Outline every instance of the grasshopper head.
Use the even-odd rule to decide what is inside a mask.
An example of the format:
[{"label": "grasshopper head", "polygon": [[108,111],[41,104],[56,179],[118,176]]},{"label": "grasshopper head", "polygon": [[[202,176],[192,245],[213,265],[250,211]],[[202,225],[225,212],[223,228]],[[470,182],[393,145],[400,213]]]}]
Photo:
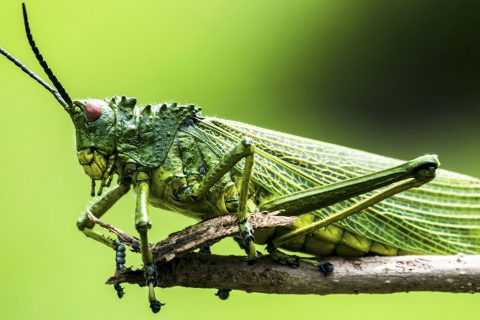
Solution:
[{"label": "grasshopper head", "polygon": [[109,160],[114,153],[115,149],[115,115],[114,111],[105,101],[94,99],[88,99],[84,100],[78,100],[73,102],[74,108],[70,114],[74,124],[76,133],[77,151],[77,157],[85,172],[92,180],[102,180],[107,170]]}]

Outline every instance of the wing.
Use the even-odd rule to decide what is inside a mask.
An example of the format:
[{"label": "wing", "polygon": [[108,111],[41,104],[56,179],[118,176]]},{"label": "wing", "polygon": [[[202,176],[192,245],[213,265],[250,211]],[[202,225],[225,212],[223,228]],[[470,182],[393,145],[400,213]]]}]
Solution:
[{"label": "wing", "polygon": [[[475,178],[444,170],[438,170],[437,177],[431,182],[417,189],[410,190],[385,200],[362,212],[341,221],[338,225],[352,232],[376,241],[412,252],[432,254],[471,253],[480,253],[480,180]],[[364,175],[400,164],[402,161],[357,150],[269,130],[242,123],[211,117],[207,117],[198,120],[196,125],[198,137],[219,156],[225,155],[244,136],[252,138],[256,146],[255,165],[252,180],[271,193],[279,196]],[[370,195],[366,194],[313,212],[317,217],[325,217],[346,207]]]}]

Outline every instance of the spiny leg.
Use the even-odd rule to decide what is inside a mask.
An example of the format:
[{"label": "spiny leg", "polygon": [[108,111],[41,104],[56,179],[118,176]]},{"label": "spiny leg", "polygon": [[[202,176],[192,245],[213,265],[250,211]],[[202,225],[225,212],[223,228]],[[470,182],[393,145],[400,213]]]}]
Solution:
[{"label": "spiny leg", "polygon": [[254,241],[253,230],[250,225],[247,218],[248,214],[247,210],[248,190],[254,159],[254,146],[251,139],[245,137],[214,167],[210,169],[200,182],[191,189],[187,189],[177,195],[180,200],[188,201],[190,198],[199,199],[241,160],[245,158],[245,165],[242,176],[241,188],[239,198],[239,203],[237,211],[237,215],[240,234],[245,243],[245,247],[248,248],[247,258],[247,262],[251,263],[254,262],[257,256]]},{"label": "spiny leg", "polygon": [[411,178],[422,180],[424,172],[428,176],[432,174],[431,169],[435,170],[439,164],[437,157],[434,155],[426,155],[421,157],[414,159],[397,166],[380,171],[331,184],[305,190],[279,197],[265,203],[260,207],[260,211],[273,211],[282,210],[282,215],[298,215],[320,209],[350,198],[370,192],[392,184],[398,182]]},{"label": "spiny leg", "polygon": [[140,247],[142,259],[144,266],[144,272],[146,283],[149,288],[149,301],[151,310],[155,313],[159,312],[163,304],[156,299],[154,289],[157,284],[157,275],[156,268],[153,262],[152,254],[149,248],[148,237],[148,231],[151,227],[151,224],[148,212],[147,201],[149,190],[149,183],[150,179],[147,173],[140,172],[136,175],[135,180],[137,187],[137,197],[135,215],[135,226],[140,236]]},{"label": "spiny leg", "polygon": [[296,238],[301,237],[316,230],[346,218],[352,215],[372,206],[377,203],[398,193],[409,189],[418,187],[429,181],[419,181],[413,178],[412,178],[402,182],[398,183],[380,192],[357,203],[337,213],[306,226],[297,229],[281,236],[273,240],[272,243],[276,248],[283,244]]},{"label": "spiny leg", "polygon": [[[287,255],[279,251],[278,248],[289,241],[302,237],[316,230],[346,218],[374,205],[379,202],[396,194],[412,188],[416,188],[432,180],[435,176],[435,171],[437,167],[437,163],[433,162],[428,164],[422,163],[411,172],[413,177],[397,183],[349,207],[328,217],[322,219],[316,222],[299,228],[272,240],[267,249],[274,259],[282,263],[289,264],[291,263]],[[325,275],[333,271],[333,266],[329,263],[314,261],[310,259],[305,259],[305,261],[316,265]],[[298,257],[294,257],[294,262],[298,262]],[[294,200],[298,203],[298,198]]]},{"label": "spiny leg", "polygon": [[[88,212],[92,213],[95,217],[100,218],[109,209],[124,195],[130,190],[130,181],[127,180],[122,182],[99,199],[88,208],[77,220],[77,228],[88,237],[108,246],[116,251],[116,270],[119,270],[119,253],[120,251],[119,242],[115,240],[115,241],[92,229],[95,225],[88,217]],[[124,294],[123,290],[119,284],[114,286],[114,287],[120,299]],[[123,250],[123,268],[125,263],[125,248],[122,244]]]}]

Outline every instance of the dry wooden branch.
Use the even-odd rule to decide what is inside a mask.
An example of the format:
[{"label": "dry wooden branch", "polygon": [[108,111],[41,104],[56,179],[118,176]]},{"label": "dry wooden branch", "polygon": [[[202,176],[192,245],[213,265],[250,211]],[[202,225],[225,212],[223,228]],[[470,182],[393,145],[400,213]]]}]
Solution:
[{"label": "dry wooden branch", "polygon": [[[219,288],[267,293],[312,294],[367,293],[386,293],[416,291],[462,292],[480,292],[480,256],[401,256],[395,257],[327,258],[335,267],[334,273],[326,277],[316,268],[307,264],[302,264],[296,269],[278,264],[266,256],[260,257],[255,265],[250,266],[245,263],[244,257],[190,253],[193,249],[216,242],[223,238],[237,233],[238,229],[235,216],[229,215],[204,221],[171,235],[166,239],[151,246],[158,272],[158,286],[163,287],[181,286],[203,288]],[[292,217],[284,217],[273,214],[253,214],[249,219],[254,228],[290,225],[296,220]],[[127,269],[116,274],[107,281],[108,284],[129,283],[145,285],[142,270]],[[100,221],[90,214],[92,221],[117,235],[122,242],[137,251],[139,244],[138,240],[115,227]]]},{"label": "dry wooden branch", "polygon": [[[334,272],[326,277],[313,266],[303,264],[297,269],[277,264],[267,256],[261,257],[255,265],[250,266],[245,263],[243,257],[210,255],[206,254],[188,254],[158,267],[158,284],[162,287],[180,286],[202,288],[225,288],[250,292],[293,294],[322,294],[386,293],[420,291],[455,292],[480,292],[480,256],[413,256],[342,258],[337,257],[328,259],[335,267]],[[111,284],[124,282],[144,285],[143,271],[126,270],[109,279],[107,283]]]}]

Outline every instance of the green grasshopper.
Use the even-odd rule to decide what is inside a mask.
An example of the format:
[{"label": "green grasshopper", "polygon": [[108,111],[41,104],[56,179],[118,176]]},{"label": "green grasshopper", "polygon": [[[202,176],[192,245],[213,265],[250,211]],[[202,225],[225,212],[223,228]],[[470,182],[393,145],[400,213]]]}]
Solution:
[{"label": "green grasshopper", "polygon": [[[26,8],[22,5],[27,38],[38,61],[52,83],[52,87],[6,51],[0,48],[1,53],[50,92],[72,119],[75,128],[78,160],[91,181],[91,196],[100,195],[77,220],[77,227],[87,236],[115,250],[117,270],[125,267],[125,246],[93,230],[94,224],[88,217],[88,212],[99,218],[133,187],[136,193],[135,225],[139,235],[146,282],[149,288],[149,301],[152,312],[158,312],[162,305],[155,297],[156,271],[148,244],[148,231],[151,227],[148,205],[181,213],[199,220],[233,213],[237,215],[240,232],[237,238],[247,254],[247,262],[254,262],[257,255],[255,244],[266,244],[268,252],[281,263],[296,265],[299,258],[280,252],[281,248],[320,257],[332,255],[351,256],[376,255],[480,253],[480,180],[475,178],[444,170],[437,170],[439,163],[436,155],[426,155],[406,162],[339,146],[264,129],[242,123],[201,115],[200,108],[192,105],[165,104],[138,106],[135,98],[117,97],[100,100],[94,99],[72,100],[44,60],[31,35]],[[246,218],[250,212],[282,210],[284,215],[300,216],[292,228],[275,228],[253,231]],[[333,270],[332,265],[311,261],[326,274]],[[114,176],[118,176],[118,184],[103,195],[104,188],[109,187]],[[119,297],[124,293],[120,287],[116,287]]]}]

